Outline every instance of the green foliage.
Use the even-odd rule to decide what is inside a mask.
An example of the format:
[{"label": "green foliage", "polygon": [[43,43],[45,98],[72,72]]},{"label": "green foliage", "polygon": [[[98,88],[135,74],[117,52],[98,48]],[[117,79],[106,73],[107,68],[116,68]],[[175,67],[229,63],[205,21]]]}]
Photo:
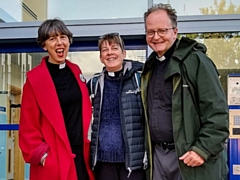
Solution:
[{"label": "green foliage", "polygon": [[[183,35],[196,40],[206,45],[208,50],[207,53],[209,57],[213,60],[219,70],[220,78],[224,90],[227,92],[227,74],[240,74],[240,32],[216,32],[214,33],[201,33],[189,34]],[[200,12],[204,15],[208,15],[229,14],[240,14],[240,5],[237,6],[230,2],[227,8],[226,0],[221,0],[218,3],[218,0],[214,0],[213,6],[200,8]]]},{"label": "green foliage", "polygon": [[[208,48],[208,54],[213,60],[216,64],[218,68],[223,69],[234,69],[240,65],[240,33],[238,32],[218,32],[214,33],[206,33],[198,34],[198,36],[195,36],[195,39],[202,39],[204,43]],[[214,0],[214,6],[207,7],[203,8],[199,8],[203,15],[212,14],[236,14],[240,13],[240,5],[238,6],[234,5],[231,1],[228,7],[226,5],[226,0],[220,0],[220,3],[216,0]]]},{"label": "green foliage", "polygon": [[226,7],[226,0],[222,0],[219,2],[216,0],[214,0],[214,6],[200,8],[200,12],[204,15],[208,15],[212,14],[210,15],[217,14],[239,14],[240,12],[240,6],[238,6],[234,5],[231,1],[228,7]]}]

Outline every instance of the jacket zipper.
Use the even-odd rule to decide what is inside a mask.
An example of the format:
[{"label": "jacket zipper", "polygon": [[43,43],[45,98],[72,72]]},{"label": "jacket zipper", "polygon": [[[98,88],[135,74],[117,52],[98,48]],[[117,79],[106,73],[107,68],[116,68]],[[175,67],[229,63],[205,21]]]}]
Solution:
[{"label": "jacket zipper", "polygon": [[132,171],[130,167],[127,168],[129,173],[128,174],[127,178],[129,178],[131,174]]},{"label": "jacket zipper", "polygon": [[147,151],[145,151],[143,161],[143,169],[146,170],[148,166],[148,160],[147,155]]},{"label": "jacket zipper", "polygon": [[[129,159],[126,158],[128,157],[127,154],[128,153],[130,152],[127,152],[127,145],[128,143],[126,135],[124,132],[125,126],[125,119],[122,115],[121,109],[120,111],[120,117],[121,121],[122,133],[125,146],[125,167],[127,167],[127,169],[129,172],[127,178],[129,178],[131,174],[132,171],[130,167],[128,167],[129,165]],[[122,102],[121,104],[122,96],[122,91],[123,77],[120,82],[120,90],[119,95],[120,93],[119,100],[119,108],[120,106],[122,110]],[[123,127],[124,125],[124,129]]]},{"label": "jacket zipper", "polygon": [[96,167],[97,159],[98,145],[99,135],[100,121],[100,117],[102,105],[102,97],[103,95],[101,89],[101,85],[100,87],[100,95],[101,93],[100,105],[98,117],[99,117],[98,128],[97,136],[96,143],[96,150],[95,154],[93,167],[92,170],[94,170],[95,165]]}]

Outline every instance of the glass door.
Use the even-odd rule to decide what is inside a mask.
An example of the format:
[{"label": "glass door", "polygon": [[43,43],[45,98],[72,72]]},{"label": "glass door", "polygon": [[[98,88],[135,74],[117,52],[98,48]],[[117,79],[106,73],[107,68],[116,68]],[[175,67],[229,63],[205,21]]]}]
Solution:
[{"label": "glass door", "polygon": [[[0,169],[0,180],[29,180],[29,165],[24,163],[21,152],[18,145],[18,126],[20,114],[20,109],[22,89],[26,79],[26,72],[27,72],[37,66],[41,61],[42,57],[46,56],[48,54],[44,52],[31,52],[31,49],[26,49],[26,52],[9,53],[4,53],[0,54],[0,125],[0,160],[1,164]],[[76,64],[80,67],[87,80],[95,73],[101,71],[103,66],[99,58],[99,51],[89,50],[87,51],[75,51],[69,52],[67,59]],[[144,62],[146,59],[146,49],[138,48],[135,47],[134,50],[127,50],[127,55],[126,59],[130,59],[139,61]]]}]

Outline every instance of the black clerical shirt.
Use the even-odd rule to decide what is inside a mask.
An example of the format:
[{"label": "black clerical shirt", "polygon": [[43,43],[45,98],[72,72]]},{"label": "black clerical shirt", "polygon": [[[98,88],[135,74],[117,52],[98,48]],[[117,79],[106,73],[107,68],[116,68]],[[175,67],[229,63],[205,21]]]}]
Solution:
[{"label": "black clerical shirt", "polygon": [[71,145],[82,145],[83,142],[82,137],[82,95],[80,89],[76,80],[73,74],[69,68],[65,65],[62,69],[59,64],[55,64],[49,63],[47,60],[47,65],[55,86],[59,100],[63,115],[67,132],[68,137]]},{"label": "black clerical shirt", "polygon": [[165,73],[168,67],[169,62],[174,50],[176,45],[176,41],[171,48],[164,54],[165,60],[161,61],[156,57],[156,64],[149,82],[148,95],[148,103],[149,125],[151,137],[151,140],[155,143],[165,142],[170,143],[174,142],[173,138],[172,117],[172,96],[173,90],[172,77],[165,79],[164,78]]}]

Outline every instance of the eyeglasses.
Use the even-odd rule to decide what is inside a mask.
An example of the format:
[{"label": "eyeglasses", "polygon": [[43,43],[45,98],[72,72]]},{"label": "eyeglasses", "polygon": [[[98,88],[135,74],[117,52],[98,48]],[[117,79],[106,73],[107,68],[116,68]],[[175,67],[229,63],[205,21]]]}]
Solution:
[{"label": "eyeglasses", "polygon": [[155,30],[151,30],[145,31],[145,32],[147,36],[147,37],[151,38],[154,37],[156,32],[157,32],[157,35],[161,37],[163,37],[167,34],[168,30],[175,29],[175,27],[171,27],[173,28],[167,28]]},{"label": "eyeglasses", "polygon": [[99,37],[99,40],[104,39],[108,38],[106,37],[112,37],[110,38],[117,36],[118,38],[119,36],[120,38],[119,33],[113,32],[115,33],[111,33],[105,34]]},{"label": "eyeglasses", "polygon": [[119,34],[120,33],[113,32],[115,33],[111,33],[105,34],[99,37],[98,42],[98,46],[101,51],[101,45],[102,45],[104,41],[108,41],[110,44],[113,43],[117,44],[122,48],[120,49],[124,50],[124,43],[122,39]]}]

